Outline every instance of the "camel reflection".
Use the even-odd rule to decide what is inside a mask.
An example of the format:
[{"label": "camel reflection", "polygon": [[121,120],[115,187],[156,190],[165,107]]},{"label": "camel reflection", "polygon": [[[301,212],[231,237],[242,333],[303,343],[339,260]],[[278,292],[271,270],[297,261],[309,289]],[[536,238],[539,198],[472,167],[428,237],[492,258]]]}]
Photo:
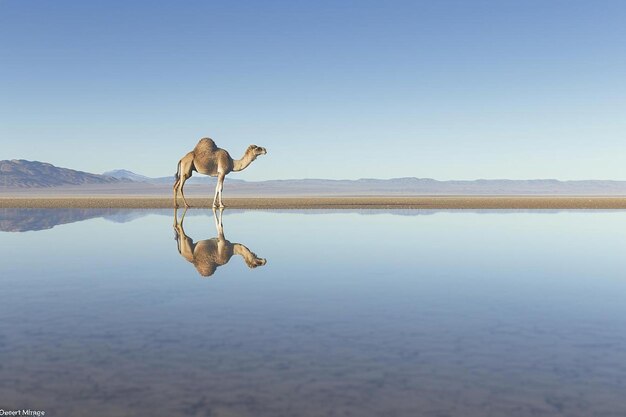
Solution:
[{"label": "camel reflection", "polygon": [[266,264],[266,259],[258,257],[245,246],[238,243],[232,243],[224,237],[222,218],[223,211],[220,209],[219,218],[214,208],[213,214],[218,235],[217,237],[196,242],[186,235],[183,226],[184,218],[187,210],[185,209],[179,223],[176,209],[174,212],[175,217],[174,228],[179,253],[188,261],[192,263],[200,275],[207,277],[213,275],[218,267],[227,264],[234,254],[241,255],[248,267],[255,268]]}]

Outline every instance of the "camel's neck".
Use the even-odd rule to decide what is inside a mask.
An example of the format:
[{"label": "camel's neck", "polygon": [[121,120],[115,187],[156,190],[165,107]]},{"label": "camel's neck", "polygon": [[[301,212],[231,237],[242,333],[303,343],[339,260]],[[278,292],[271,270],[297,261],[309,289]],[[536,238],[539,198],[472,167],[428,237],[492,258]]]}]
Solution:
[{"label": "camel's neck", "polygon": [[245,246],[241,244],[237,243],[233,244],[233,252],[234,254],[242,256],[247,265],[251,265],[255,259],[255,255]]},{"label": "camel's neck", "polygon": [[238,172],[236,171],[241,171],[248,167],[255,159],[255,156],[250,152],[246,152],[242,158],[238,160],[233,160],[233,171]]}]

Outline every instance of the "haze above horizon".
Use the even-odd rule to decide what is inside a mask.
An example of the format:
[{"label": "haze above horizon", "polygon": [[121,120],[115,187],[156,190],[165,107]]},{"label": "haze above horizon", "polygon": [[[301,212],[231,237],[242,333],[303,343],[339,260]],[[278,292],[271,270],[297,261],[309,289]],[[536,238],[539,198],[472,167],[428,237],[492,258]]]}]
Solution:
[{"label": "haze above horizon", "polygon": [[53,2],[0,1],[0,74],[6,82],[0,100],[0,139],[3,159],[41,160],[62,167],[97,173],[122,168],[153,177],[173,175],[179,158],[192,149],[200,137],[209,136],[238,159],[250,142],[268,148],[268,154],[232,178],[251,180],[302,178],[340,179],[418,177],[444,180],[486,178],[532,179],[537,178],[626,180],[622,140],[626,129],[625,37],[626,2],[543,1],[509,2],[490,1],[390,2],[356,1],[301,3],[281,1],[224,3],[195,1],[163,4],[148,1],[95,3],[64,0]]}]

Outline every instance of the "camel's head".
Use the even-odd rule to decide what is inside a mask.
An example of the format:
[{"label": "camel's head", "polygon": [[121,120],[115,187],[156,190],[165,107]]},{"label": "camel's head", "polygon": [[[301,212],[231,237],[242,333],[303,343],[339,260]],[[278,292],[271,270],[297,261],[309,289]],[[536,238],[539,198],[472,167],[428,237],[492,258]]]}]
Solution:
[{"label": "camel's head", "polygon": [[247,150],[247,152],[249,152],[253,154],[255,158],[261,155],[263,155],[267,154],[267,152],[265,148],[254,145],[250,145]]}]

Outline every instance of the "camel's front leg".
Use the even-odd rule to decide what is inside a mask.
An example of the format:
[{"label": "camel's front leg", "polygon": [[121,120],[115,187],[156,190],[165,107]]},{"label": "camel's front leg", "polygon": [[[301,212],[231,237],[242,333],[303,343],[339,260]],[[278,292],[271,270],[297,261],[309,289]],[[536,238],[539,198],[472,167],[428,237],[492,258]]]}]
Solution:
[{"label": "camel's front leg", "polygon": [[219,200],[219,206],[222,210],[225,206],[222,200],[224,179],[223,176],[220,182]]},{"label": "camel's front leg", "polygon": [[216,207],[223,208],[225,207],[222,200],[222,196],[223,186],[225,175],[219,173],[216,187],[216,191],[213,206]]},{"label": "camel's front leg", "polygon": [[218,206],[218,197],[220,188],[220,184],[219,177],[218,178],[216,185],[213,203],[213,208],[217,208]]}]

